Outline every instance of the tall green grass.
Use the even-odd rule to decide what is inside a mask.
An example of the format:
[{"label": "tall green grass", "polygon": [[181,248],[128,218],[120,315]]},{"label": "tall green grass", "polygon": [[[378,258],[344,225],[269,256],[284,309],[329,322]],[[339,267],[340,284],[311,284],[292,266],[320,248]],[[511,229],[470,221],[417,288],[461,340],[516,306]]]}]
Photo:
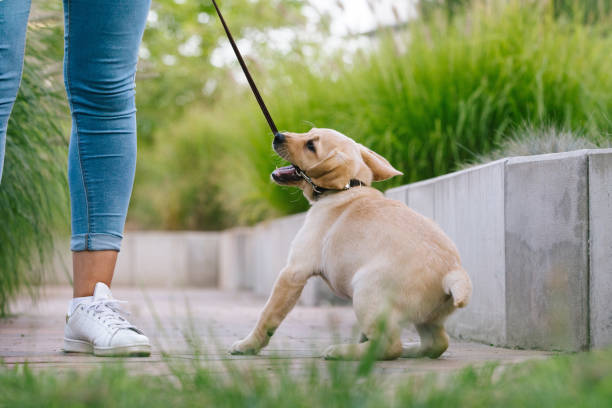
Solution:
[{"label": "tall green grass", "polygon": [[512,366],[501,366],[490,364],[480,368],[469,367],[458,372],[441,376],[398,375],[391,367],[389,372],[370,361],[355,363],[334,362],[305,364],[301,369],[291,368],[288,362],[280,362],[271,369],[257,369],[255,365],[247,369],[228,360],[222,369],[194,360],[193,364],[170,364],[168,375],[130,375],[128,369],[116,363],[100,367],[93,367],[87,372],[65,371],[59,374],[54,371],[35,372],[26,366],[17,366],[11,370],[0,366],[0,407],[163,407],[186,406],[234,407],[468,407],[535,407],[608,407],[612,398],[612,354],[609,350],[574,355],[553,357],[543,361],[533,361]]},{"label": "tall green grass", "polygon": [[67,231],[69,210],[65,170],[67,143],[61,126],[66,116],[66,106],[63,100],[63,91],[59,91],[51,69],[57,65],[48,58],[46,40],[58,34],[43,28],[29,31],[22,83],[8,126],[5,163],[0,189],[0,317],[8,313],[8,302],[23,288],[29,289],[31,295],[35,295],[51,257],[58,232]]},{"label": "tall green grass", "polygon": [[[611,15],[601,15],[598,21],[586,25],[579,12],[570,17],[556,14],[552,1],[528,1],[511,0],[502,2],[475,2],[450,19],[444,14],[411,22],[405,32],[382,37],[371,50],[358,53],[347,62],[341,57],[305,56],[300,45],[281,60],[266,60],[253,65],[257,68],[268,67],[268,72],[255,72],[270,109],[280,129],[307,131],[311,126],[335,128],[387,157],[405,175],[377,185],[384,188],[444,174],[496,148],[504,139],[526,123],[535,128],[552,127],[608,137],[612,131],[612,37],[610,33]],[[164,162],[169,170],[151,177],[143,167],[138,176],[132,221],[143,226],[181,228],[207,228],[216,226],[220,216],[213,211],[192,222],[168,214],[189,213],[206,196],[214,195],[223,205],[223,226],[254,222],[265,218],[304,210],[308,206],[296,189],[278,187],[269,182],[269,174],[280,162],[270,149],[271,137],[262,115],[247,89],[238,95],[228,95],[213,108],[196,106],[185,114],[179,126],[169,125],[156,135],[154,150],[142,152],[140,164],[147,160],[150,167]],[[157,199],[152,201],[143,192],[159,188]],[[205,156],[194,155],[196,151],[207,152]],[[143,217],[145,205],[150,217]]]},{"label": "tall green grass", "polygon": [[521,126],[513,131],[509,136],[505,138],[496,149],[485,154],[479,155],[461,167],[466,167],[489,162],[507,157],[536,155],[541,154],[564,152],[586,149],[608,148],[612,147],[612,138],[603,136],[598,134],[592,135],[573,132],[547,127],[538,129],[528,126]]}]

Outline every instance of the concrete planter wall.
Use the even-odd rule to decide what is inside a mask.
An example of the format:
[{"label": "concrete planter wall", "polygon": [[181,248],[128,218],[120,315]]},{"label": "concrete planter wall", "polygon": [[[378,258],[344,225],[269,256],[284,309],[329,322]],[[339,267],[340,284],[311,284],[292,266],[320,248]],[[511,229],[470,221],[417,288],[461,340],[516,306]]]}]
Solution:
[{"label": "concrete planter wall", "polygon": [[416,210],[434,219],[456,243],[462,256],[464,265],[474,281],[474,294],[470,305],[450,318],[448,327],[456,335],[496,344],[531,348],[576,350],[612,344],[612,309],[608,300],[612,295],[612,150],[606,149],[504,159],[496,162],[426,181],[390,190],[388,196],[404,202]]},{"label": "concrete planter wall", "polygon": [[[219,271],[219,232],[189,232],[129,231],[125,235],[118,258],[117,266],[113,279],[113,285],[120,286],[149,287],[178,287],[197,286],[214,287],[218,285]],[[46,282],[53,284],[65,284],[69,282],[67,273],[71,268],[71,258],[68,242],[62,242],[58,246],[53,275],[46,277]]]},{"label": "concrete planter wall", "polygon": [[150,232],[130,232],[126,234],[118,260],[116,276],[119,280],[117,284],[126,284],[138,286],[161,287],[218,286],[218,275],[219,235],[215,232],[164,232],[152,231]]},{"label": "concrete planter wall", "polygon": [[590,344],[594,347],[600,347],[612,344],[612,206],[612,152],[609,148],[607,151],[591,152],[588,159],[588,176],[589,194],[588,198],[589,224],[589,329]]}]

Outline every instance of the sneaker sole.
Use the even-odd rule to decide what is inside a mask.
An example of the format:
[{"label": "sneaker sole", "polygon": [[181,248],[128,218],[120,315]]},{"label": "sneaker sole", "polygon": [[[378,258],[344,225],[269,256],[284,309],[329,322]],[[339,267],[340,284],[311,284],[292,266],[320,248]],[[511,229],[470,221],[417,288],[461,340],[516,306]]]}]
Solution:
[{"label": "sneaker sole", "polygon": [[83,353],[92,354],[96,356],[119,356],[142,357],[148,357],[151,353],[151,346],[147,344],[127,346],[102,348],[100,347],[94,347],[91,343],[84,341],[64,338],[64,352],[69,353]]}]

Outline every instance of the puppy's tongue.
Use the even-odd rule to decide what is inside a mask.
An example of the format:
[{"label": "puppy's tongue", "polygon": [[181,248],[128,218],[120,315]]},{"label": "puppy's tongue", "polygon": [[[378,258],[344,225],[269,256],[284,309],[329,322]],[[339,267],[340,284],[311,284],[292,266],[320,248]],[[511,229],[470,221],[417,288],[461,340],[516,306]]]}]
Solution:
[{"label": "puppy's tongue", "polygon": [[275,171],[276,174],[279,175],[285,176],[292,175],[295,173],[296,173],[296,169],[293,165],[289,165],[279,168],[278,167]]},{"label": "puppy's tongue", "polygon": [[298,172],[295,166],[291,165],[278,168],[273,171],[272,176],[274,180],[283,182],[292,181],[297,181],[301,179],[301,177]]}]

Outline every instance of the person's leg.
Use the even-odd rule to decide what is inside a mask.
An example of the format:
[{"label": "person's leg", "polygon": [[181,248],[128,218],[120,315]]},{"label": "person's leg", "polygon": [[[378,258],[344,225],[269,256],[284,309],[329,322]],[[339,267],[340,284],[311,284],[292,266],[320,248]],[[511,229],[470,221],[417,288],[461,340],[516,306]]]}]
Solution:
[{"label": "person's leg", "polygon": [[117,258],[117,251],[111,250],[106,251],[87,251],[73,252],[73,294],[74,298],[92,296],[95,286],[97,282],[103,282],[110,288]]},{"label": "person's leg", "polygon": [[[109,289],[121,243],[126,216],[134,178],[136,159],[136,118],[134,82],[138,52],[151,0],[64,0],[65,28],[64,78],[72,116],[72,125],[68,161],[68,178],[71,200],[72,222],[71,249],[73,253],[74,298],[70,308],[65,332],[64,347],[65,351],[90,352],[101,355],[130,354],[148,354],[148,340],[139,330],[117,315],[117,309]],[[103,328],[91,322],[96,319],[102,323]]]},{"label": "person's leg", "polygon": [[27,24],[30,7],[30,0],[0,0],[0,7],[0,183],[2,178],[2,173],[5,151],[6,134],[9,117],[20,85],[23,63]]},{"label": "person's leg", "polygon": [[96,282],[102,281],[110,285],[120,245],[134,177],[136,157],[136,123],[134,95],[134,81],[138,50],[151,0],[64,0],[65,24],[65,83],[72,113],[72,132],[70,142],[68,172],[72,213],[72,231],[71,248],[74,252],[74,296],[91,296]]}]

